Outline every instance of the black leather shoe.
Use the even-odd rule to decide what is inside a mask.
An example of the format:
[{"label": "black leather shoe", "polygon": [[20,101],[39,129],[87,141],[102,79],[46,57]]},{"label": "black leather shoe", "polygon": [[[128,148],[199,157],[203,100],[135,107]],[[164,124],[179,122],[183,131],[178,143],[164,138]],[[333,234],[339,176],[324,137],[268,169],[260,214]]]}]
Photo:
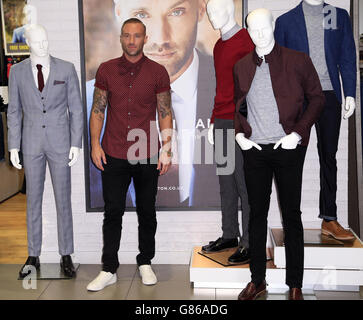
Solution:
[{"label": "black leather shoe", "polygon": [[237,247],[238,245],[238,239],[236,238],[232,239],[228,239],[218,238],[217,240],[209,243],[209,244],[202,247],[202,251],[205,253],[208,253],[221,252],[227,249]]},{"label": "black leather shoe", "polygon": [[65,255],[67,256],[62,256],[60,264],[61,266],[61,268],[64,274],[69,277],[75,277],[76,273],[72,260],[70,255]]},{"label": "black leather shoe", "polygon": [[239,247],[235,252],[235,253],[228,258],[228,262],[232,264],[236,263],[241,264],[245,264],[249,262],[250,260],[250,254],[248,249],[244,247]]},{"label": "black leather shoe", "polygon": [[40,266],[40,262],[39,257],[37,257],[29,256],[21,269],[19,273],[20,278],[22,278],[22,279],[29,275],[31,273],[31,269],[28,267],[32,266],[35,267],[36,270],[39,270]]}]

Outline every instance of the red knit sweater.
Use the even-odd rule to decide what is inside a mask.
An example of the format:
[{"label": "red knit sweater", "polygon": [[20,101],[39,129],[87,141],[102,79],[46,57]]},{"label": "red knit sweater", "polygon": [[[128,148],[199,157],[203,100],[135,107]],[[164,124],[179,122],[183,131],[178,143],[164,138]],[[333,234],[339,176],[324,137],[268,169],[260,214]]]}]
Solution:
[{"label": "red knit sweater", "polygon": [[216,75],[216,92],[214,108],[211,119],[211,123],[214,123],[214,118],[234,120],[235,106],[233,99],[234,97],[234,89],[233,68],[235,63],[252,51],[255,47],[246,29],[242,29],[231,38],[225,41],[220,38],[215,45],[213,54],[214,56],[214,63]]}]

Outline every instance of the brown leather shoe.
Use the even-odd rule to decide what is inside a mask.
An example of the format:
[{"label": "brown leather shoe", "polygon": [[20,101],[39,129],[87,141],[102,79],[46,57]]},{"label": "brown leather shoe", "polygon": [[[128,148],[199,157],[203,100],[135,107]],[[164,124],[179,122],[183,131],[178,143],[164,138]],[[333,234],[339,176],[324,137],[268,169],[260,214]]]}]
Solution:
[{"label": "brown leather shoe", "polygon": [[289,290],[289,300],[304,300],[302,292],[303,291],[299,288],[293,288]]},{"label": "brown leather shoe", "polygon": [[322,234],[325,235],[334,237],[335,239],[345,241],[354,240],[355,238],[351,231],[344,229],[337,221],[333,221],[327,222],[323,220],[321,230]]},{"label": "brown leather shoe", "polygon": [[266,293],[266,283],[264,280],[257,288],[253,282],[249,282],[245,289],[242,290],[238,297],[238,300],[255,300]]}]

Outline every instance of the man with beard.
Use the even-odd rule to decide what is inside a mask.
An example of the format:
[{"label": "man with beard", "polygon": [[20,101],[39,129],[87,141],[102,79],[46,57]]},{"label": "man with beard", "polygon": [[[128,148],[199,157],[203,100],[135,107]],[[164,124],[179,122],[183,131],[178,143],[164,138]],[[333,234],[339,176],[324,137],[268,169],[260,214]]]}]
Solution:
[{"label": "man with beard", "polygon": [[[120,39],[123,51],[122,57],[110,60],[101,64],[97,72],[90,123],[91,145],[91,155],[93,162],[102,173],[102,183],[105,206],[103,226],[103,237],[102,272],[86,287],[90,291],[98,291],[116,282],[116,272],[119,265],[118,254],[121,236],[122,222],[122,217],[125,210],[126,195],[132,178],[136,195],[136,208],[139,224],[139,247],[140,253],[136,258],[142,280],[145,285],[153,285],[158,281],[151,267],[151,261],[155,254],[155,236],[157,223],[155,205],[159,172],[162,176],[168,171],[171,160],[171,153],[170,132],[172,128],[172,119],[170,89],[170,79],[164,67],[143,55],[143,48],[147,40],[145,25],[138,19],[133,18],[126,21],[122,26]],[[139,147],[136,152],[132,152],[134,143],[127,138],[135,130],[141,131],[140,138],[137,143]],[[158,140],[156,124],[156,110],[163,143],[159,157],[159,148],[152,148]],[[106,106],[108,113],[104,136],[100,145],[100,136],[104,121]]]},{"label": "man with beard", "polygon": [[[131,17],[139,18],[147,26],[149,40],[145,47],[145,55],[164,66],[169,74],[171,82],[171,91],[173,111],[177,133],[175,156],[178,161],[178,165],[173,165],[169,173],[159,179],[159,191],[157,205],[167,207],[179,207],[190,206],[202,208],[220,206],[215,165],[209,164],[196,164],[194,160],[200,156],[203,162],[204,154],[200,147],[200,140],[196,139],[209,124],[210,115],[213,105],[213,99],[215,91],[215,78],[212,58],[203,54],[195,48],[198,28],[198,23],[203,19],[206,9],[206,0],[136,0],[132,1],[120,0],[114,0],[116,17],[122,22]],[[91,166],[91,188],[97,188],[97,171]],[[93,81],[89,81],[87,88],[88,97],[93,90]],[[210,151],[212,160],[213,154],[212,147]],[[210,188],[204,188],[206,184]]]}]

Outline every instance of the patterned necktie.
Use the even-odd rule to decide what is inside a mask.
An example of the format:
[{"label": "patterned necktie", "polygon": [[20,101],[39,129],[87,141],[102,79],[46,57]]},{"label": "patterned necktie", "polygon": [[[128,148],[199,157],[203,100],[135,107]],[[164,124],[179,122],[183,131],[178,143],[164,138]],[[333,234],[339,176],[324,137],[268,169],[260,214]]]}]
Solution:
[{"label": "patterned necktie", "polygon": [[36,66],[38,70],[37,76],[38,78],[38,88],[41,93],[44,87],[44,79],[42,71],[42,65],[38,64]]}]

